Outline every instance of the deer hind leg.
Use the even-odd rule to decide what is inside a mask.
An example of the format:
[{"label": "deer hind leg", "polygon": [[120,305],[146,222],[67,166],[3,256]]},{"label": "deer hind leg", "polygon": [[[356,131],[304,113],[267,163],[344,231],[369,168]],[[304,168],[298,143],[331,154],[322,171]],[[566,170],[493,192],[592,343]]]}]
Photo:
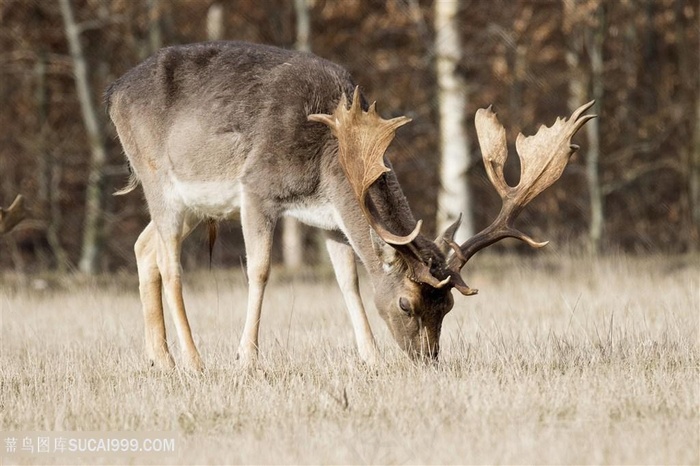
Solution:
[{"label": "deer hind leg", "polygon": [[168,350],[166,332],[163,312],[162,293],[162,281],[157,262],[157,252],[159,237],[155,226],[152,221],[143,231],[136,242],[134,248],[136,257],[139,280],[139,289],[145,327],[145,339],[147,355],[153,366],[165,370],[174,368],[175,364]]},{"label": "deer hind leg", "polygon": [[182,291],[182,281],[181,276],[182,272],[180,260],[182,241],[199,222],[185,218],[180,224],[173,228],[160,228],[158,236],[157,259],[158,268],[161,274],[165,298],[173,318],[180,345],[185,368],[194,371],[202,371],[204,366],[193,339],[191,330],[186,313]]},{"label": "deer hind leg", "polygon": [[248,299],[245,324],[237,354],[237,358],[243,366],[249,366],[255,363],[258,353],[258,334],[265,288],[268,280],[270,267],[270,256],[276,217],[267,215],[263,212],[261,203],[255,196],[244,191],[241,197],[241,221],[247,257]]},{"label": "deer hind leg", "polygon": [[359,355],[367,364],[374,364],[378,361],[379,353],[365,312],[360,293],[354,249],[338,234],[333,232],[328,232],[326,238],[326,244],[339,286],[343,295],[350,316],[356,339]]}]

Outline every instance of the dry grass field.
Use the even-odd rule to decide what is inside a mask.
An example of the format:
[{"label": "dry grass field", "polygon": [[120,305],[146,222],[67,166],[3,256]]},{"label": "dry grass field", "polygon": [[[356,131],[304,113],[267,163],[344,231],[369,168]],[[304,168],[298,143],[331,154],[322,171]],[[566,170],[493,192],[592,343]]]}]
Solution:
[{"label": "dry grass field", "polygon": [[[332,277],[324,271],[293,278],[275,270],[266,297],[261,334],[261,363],[255,371],[242,371],[233,359],[244,318],[245,286],[241,271],[186,273],[185,297],[197,341],[208,369],[203,375],[149,371],[143,356],[142,325],[135,277],[105,277],[88,282],[58,277],[24,282],[6,274],[0,282],[0,431],[136,431],[177,435],[176,454],[151,457],[128,455],[63,460],[68,463],[251,464],[346,463],[357,464],[700,464],[700,261],[698,257],[610,258],[595,260],[563,256],[552,250],[532,257],[478,256],[464,270],[468,283],[481,290],[477,297],[457,299],[456,308],[445,318],[440,365],[414,365],[399,352],[374,309],[368,310],[385,358],[377,367],[365,367],[356,355],[350,321]],[[177,343],[171,342],[177,360]]]}]

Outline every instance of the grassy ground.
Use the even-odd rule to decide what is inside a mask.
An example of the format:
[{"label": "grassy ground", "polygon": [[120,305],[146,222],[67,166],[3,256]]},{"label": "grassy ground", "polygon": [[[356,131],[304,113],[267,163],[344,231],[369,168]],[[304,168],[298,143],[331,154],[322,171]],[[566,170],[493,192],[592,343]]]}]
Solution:
[{"label": "grassy ground", "polygon": [[457,299],[457,307],[445,318],[440,366],[413,365],[398,352],[373,308],[368,311],[386,359],[376,368],[365,367],[356,356],[351,328],[337,288],[324,272],[320,280],[286,277],[277,272],[267,294],[262,326],[260,368],[249,373],[238,369],[233,358],[244,318],[245,288],[240,272],[202,272],[189,276],[185,295],[190,317],[208,371],[199,377],[177,372],[165,374],[148,371],[143,355],[141,316],[134,277],[81,283],[57,276],[22,284],[5,275],[0,285],[1,326],[0,383],[0,431],[115,431],[168,432],[178,437],[175,456],[110,456],[85,462],[205,464],[244,463],[509,463],[700,464],[700,352],[698,346],[700,319],[700,269],[698,257],[574,259],[551,253],[532,257],[476,257],[465,272],[468,283],[482,290],[477,297]]}]

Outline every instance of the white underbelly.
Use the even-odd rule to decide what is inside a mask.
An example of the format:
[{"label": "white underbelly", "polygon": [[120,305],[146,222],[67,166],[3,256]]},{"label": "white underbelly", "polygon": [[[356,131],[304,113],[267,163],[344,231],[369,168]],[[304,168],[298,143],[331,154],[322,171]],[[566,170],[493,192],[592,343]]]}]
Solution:
[{"label": "white underbelly", "polygon": [[[183,181],[171,176],[171,197],[182,207],[200,217],[209,217],[219,219],[230,218],[240,210],[241,202],[241,184],[237,181]],[[335,230],[339,228],[340,221],[334,208],[329,202],[318,199],[309,199],[305,201],[295,203],[285,206],[282,214],[296,218],[303,223],[315,227],[328,230]]]},{"label": "white underbelly", "polygon": [[287,207],[283,214],[296,218],[303,223],[315,227],[327,230],[335,230],[339,228],[339,223],[337,219],[337,213],[331,204],[327,202],[317,201],[313,202],[295,204]]},{"label": "white underbelly", "polygon": [[241,202],[241,185],[236,181],[183,181],[172,178],[173,194],[182,204],[185,208],[202,217],[223,218],[221,219],[230,217],[239,211]]}]

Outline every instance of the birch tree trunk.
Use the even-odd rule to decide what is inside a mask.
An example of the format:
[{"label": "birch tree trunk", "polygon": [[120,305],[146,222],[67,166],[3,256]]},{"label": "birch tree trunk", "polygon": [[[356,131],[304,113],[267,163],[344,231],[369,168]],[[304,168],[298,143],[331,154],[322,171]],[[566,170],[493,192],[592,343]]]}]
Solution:
[{"label": "birch tree trunk", "polygon": [[209,41],[214,41],[223,39],[224,33],[224,25],[223,6],[219,3],[213,3],[209,8],[207,12],[207,36]]},{"label": "birch tree trunk", "polygon": [[[569,110],[573,111],[591,99],[595,99],[594,113],[598,113],[603,100],[603,58],[602,53],[604,33],[602,6],[597,6],[598,11],[592,25],[589,18],[581,12],[581,8],[586,7],[586,2],[578,0],[565,0],[564,5],[564,31],[568,38],[566,57],[569,73]],[[600,138],[599,119],[592,119],[586,126],[588,140],[585,147],[586,177],[589,196],[590,214],[587,243],[588,250],[592,255],[600,252],[604,220],[604,195],[599,176]],[[582,59],[586,49],[588,49],[590,72],[586,72]]]},{"label": "birch tree trunk", "polygon": [[296,37],[295,48],[300,51],[307,52],[311,52],[310,37],[310,23],[309,0],[295,0],[295,9],[297,25],[296,30]]},{"label": "birch tree trunk", "polygon": [[445,230],[462,213],[462,224],[455,237],[459,244],[474,234],[473,221],[472,202],[467,182],[467,174],[470,158],[469,142],[464,123],[467,103],[467,84],[456,70],[461,57],[461,50],[456,17],[460,1],[435,1],[435,21],[436,41],[435,45],[438,92],[441,158],[440,171],[441,184],[438,199],[437,227],[439,233]]},{"label": "birch tree trunk", "polygon": [[91,150],[91,158],[87,185],[81,256],[79,263],[79,270],[84,273],[91,274],[96,272],[102,244],[101,229],[102,229],[103,179],[102,171],[106,161],[106,151],[99,121],[92,97],[86,61],[80,39],[80,30],[75,21],[71,0],[60,0],[60,6],[74,70],[74,78],[82,115]]},{"label": "birch tree trunk", "polygon": [[[296,218],[285,216],[283,220],[282,240],[283,250],[283,258],[285,267],[292,269],[302,266],[304,262],[303,231],[302,225]],[[300,51],[308,52],[311,50],[310,43],[310,20],[308,0],[295,0],[296,24],[297,22],[295,48]]]},{"label": "birch tree trunk", "polygon": [[[593,254],[600,254],[604,223],[604,203],[599,171],[599,163],[601,143],[600,138],[600,127],[599,118],[590,121],[586,128],[588,140],[588,145],[586,164],[587,179],[589,192],[591,215],[589,227],[589,252]],[[605,27],[604,23],[605,19],[602,5],[598,5],[595,27],[587,32],[587,44],[590,58],[591,74],[591,88],[592,96],[596,101],[593,111],[599,115],[604,96],[603,79],[603,47]]]}]

